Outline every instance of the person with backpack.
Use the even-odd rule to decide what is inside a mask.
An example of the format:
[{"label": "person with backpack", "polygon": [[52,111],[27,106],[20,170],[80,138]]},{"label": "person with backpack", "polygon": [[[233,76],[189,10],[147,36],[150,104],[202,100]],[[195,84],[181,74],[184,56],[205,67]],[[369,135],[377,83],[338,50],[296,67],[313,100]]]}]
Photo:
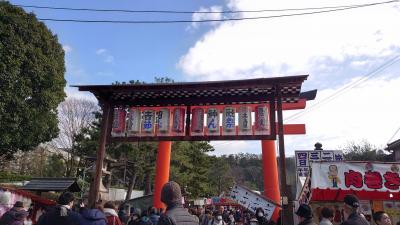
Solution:
[{"label": "person with backpack", "polygon": [[122,223],[120,220],[116,211],[116,209],[115,205],[111,202],[106,202],[104,205],[104,212],[106,217],[107,223],[107,225],[122,225]]}]

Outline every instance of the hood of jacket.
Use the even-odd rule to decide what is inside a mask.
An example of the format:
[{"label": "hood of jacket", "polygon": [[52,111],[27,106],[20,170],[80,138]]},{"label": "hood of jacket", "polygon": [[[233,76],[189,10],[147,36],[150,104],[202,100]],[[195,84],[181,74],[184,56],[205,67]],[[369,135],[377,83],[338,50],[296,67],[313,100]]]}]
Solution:
[{"label": "hood of jacket", "polygon": [[107,216],[114,216],[118,217],[118,216],[117,212],[113,209],[109,208],[104,208],[104,214]]},{"label": "hood of jacket", "polygon": [[86,219],[95,220],[99,220],[104,219],[105,221],[105,214],[101,211],[98,209],[86,209],[81,212],[81,215]]}]

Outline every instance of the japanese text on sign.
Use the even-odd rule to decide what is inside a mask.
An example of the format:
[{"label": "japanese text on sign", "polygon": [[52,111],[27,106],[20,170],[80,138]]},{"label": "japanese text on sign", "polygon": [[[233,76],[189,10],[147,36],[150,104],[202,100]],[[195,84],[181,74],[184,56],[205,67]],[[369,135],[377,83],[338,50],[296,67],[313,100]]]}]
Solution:
[{"label": "japanese text on sign", "polygon": [[345,190],[353,189],[358,190],[394,191],[400,191],[400,180],[399,171],[400,163],[362,163],[340,162],[321,162],[319,163],[313,163],[312,166],[313,173],[312,174],[312,181],[314,186],[322,189],[329,188],[339,188]]},{"label": "japanese text on sign", "polygon": [[339,150],[324,150],[320,151],[312,150],[304,151],[295,151],[296,163],[297,176],[301,177],[305,177],[309,175],[308,174],[309,168],[311,164],[310,162],[329,161],[342,161],[343,159],[343,152]]}]

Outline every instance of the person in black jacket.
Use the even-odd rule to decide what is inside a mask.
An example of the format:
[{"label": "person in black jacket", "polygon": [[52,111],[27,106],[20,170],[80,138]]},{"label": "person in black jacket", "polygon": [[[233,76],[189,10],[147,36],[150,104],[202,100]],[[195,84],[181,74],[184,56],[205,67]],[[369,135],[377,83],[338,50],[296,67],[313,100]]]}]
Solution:
[{"label": "person in black jacket", "polygon": [[267,225],[268,223],[268,221],[266,217],[265,218],[264,210],[261,208],[257,208],[256,211],[256,218],[258,222],[259,225]]},{"label": "person in black jacket", "polygon": [[24,211],[23,202],[20,201],[16,201],[14,205],[10,210],[3,214],[3,215],[0,220],[0,224],[7,224],[11,223],[14,219],[17,212]]},{"label": "person in black jacket", "polygon": [[195,218],[195,216],[190,214],[182,205],[182,200],[181,189],[178,183],[173,181],[165,183],[161,191],[161,201],[167,205],[166,213],[161,215],[158,221],[158,225],[199,225],[198,219]]},{"label": "person in black jacket", "polygon": [[344,207],[345,221],[340,225],[369,225],[369,223],[362,214],[361,215],[358,211],[360,204],[358,198],[354,195],[346,195],[344,198]]},{"label": "person in black jacket", "polygon": [[75,199],[72,193],[68,192],[64,192],[66,193],[61,194],[58,200],[59,205],[50,210],[46,213],[41,216],[37,224],[38,225],[84,225],[83,221],[82,216],[78,213],[71,210],[72,207]]},{"label": "person in black jacket", "polygon": [[297,225],[316,225],[312,220],[313,215],[312,210],[310,206],[306,204],[301,204],[296,212],[297,217],[298,215],[299,221],[300,223]]}]

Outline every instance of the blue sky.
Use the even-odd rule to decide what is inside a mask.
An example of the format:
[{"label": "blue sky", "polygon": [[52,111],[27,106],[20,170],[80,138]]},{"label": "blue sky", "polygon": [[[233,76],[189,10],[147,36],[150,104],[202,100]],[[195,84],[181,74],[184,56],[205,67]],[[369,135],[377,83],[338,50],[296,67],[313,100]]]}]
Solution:
[{"label": "blue sky", "polygon": [[[394,132],[400,125],[398,100],[400,96],[400,63],[398,62],[324,104],[319,103],[350,83],[361,79],[386,62],[400,54],[400,6],[398,2],[384,5],[338,12],[296,17],[277,18],[273,19],[200,24],[96,24],[53,22],[45,22],[52,32],[57,35],[66,52],[66,78],[69,84],[109,84],[115,81],[141,80],[152,83],[154,76],[167,76],[179,81],[215,80],[309,74],[309,79],[304,83],[303,90],[319,89],[318,98],[308,104],[320,104],[314,109],[298,118],[287,123],[307,123],[307,135],[286,137],[286,146],[289,156],[297,149],[311,149],[316,141],[321,141],[326,149],[337,149],[349,142],[365,139],[378,146],[384,146]],[[266,1],[248,0],[200,1],[175,0],[168,1],[10,1],[14,4],[83,8],[146,10],[208,11],[298,8],[342,5],[365,4],[365,1],[357,0],[350,1],[336,0],[327,3],[315,0],[295,0]],[[176,15],[143,14],[79,12],[56,10],[24,8],[28,11],[33,11],[40,18],[124,20],[213,19],[226,18],[227,15],[216,14],[202,15],[198,14]],[[260,153],[260,142],[215,142],[216,154],[224,154],[240,152]],[[279,13],[241,13],[236,16],[248,17],[274,15]],[[66,88],[68,96],[82,97],[75,89]],[[296,112],[286,112],[286,118]]]}]

